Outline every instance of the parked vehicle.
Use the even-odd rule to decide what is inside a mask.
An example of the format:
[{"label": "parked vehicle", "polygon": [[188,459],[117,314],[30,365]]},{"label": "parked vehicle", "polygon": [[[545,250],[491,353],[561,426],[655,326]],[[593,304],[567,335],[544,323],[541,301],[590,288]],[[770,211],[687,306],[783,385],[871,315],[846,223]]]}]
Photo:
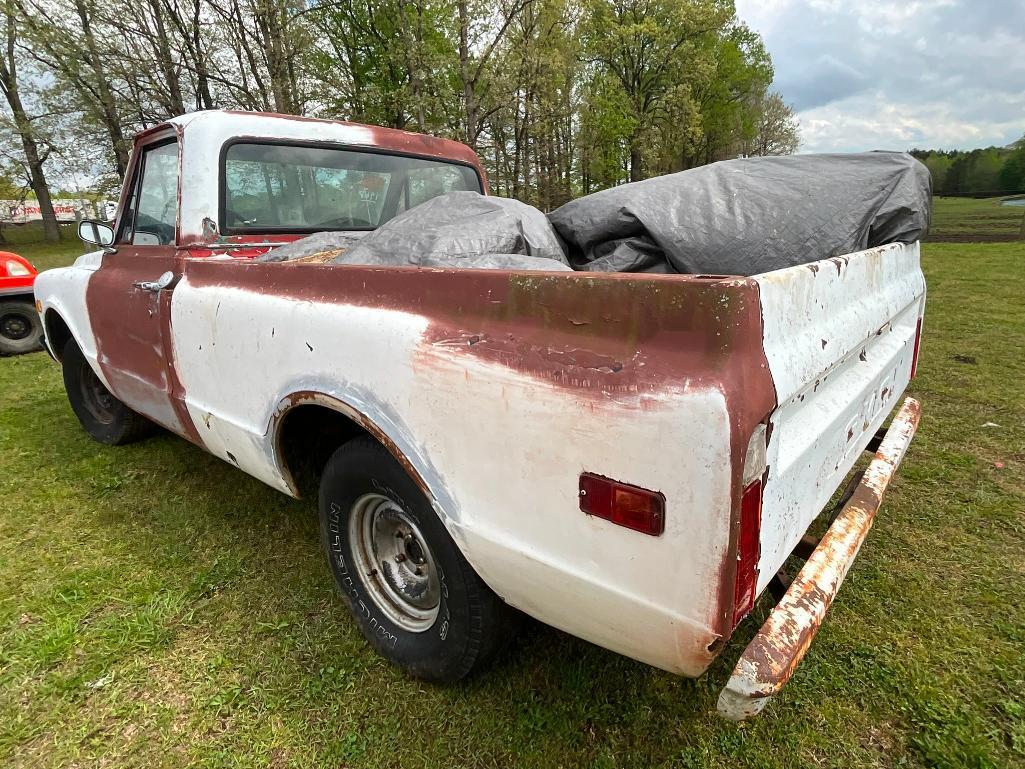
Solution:
[{"label": "parked vehicle", "polygon": [[0,355],[15,355],[41,349],[43,338],[42,322],[34,307],[33,286],[37,272],[29,261],[12,252],[0,251]]},{"label": "parked vehicle", "polygon": [[[50,352],[61,363],[70,404],[89,435],[108,444],[128,443],[161,425],[288,495],[318,494],[323,544],[343,599],[373,648],[415,676],[449,682],[477,670],[502,647],[518,610],[603,647],[681,675],[701,676],[766,588],[778,590],[780,601],[741,659],[719,703],[724,714],[737,719],[757,713],[785,683],[804,654],[868,531],[882,494],[916,429],[919,406],[901,397],[915,369],[926,293],[917,244],[896,244],[752,277],[343,266],[308,261],[254,262],[251,257],[315,231],[372,229],[417,201],[413,192],[488,188],[479,160],[459,143],[394,130],[282,116],[213,112],[177,118],[139,134],[114,226],[83,221],[80,234],[101,248],[39,278],[36,287]],[[856,475],[821,542],[806,533],[865,450],[876,453],[864,476]],[[777,574],[792,553],[808,561],[788,587]],[[319,486],[304,487],[301,466],[315,470]]]}]

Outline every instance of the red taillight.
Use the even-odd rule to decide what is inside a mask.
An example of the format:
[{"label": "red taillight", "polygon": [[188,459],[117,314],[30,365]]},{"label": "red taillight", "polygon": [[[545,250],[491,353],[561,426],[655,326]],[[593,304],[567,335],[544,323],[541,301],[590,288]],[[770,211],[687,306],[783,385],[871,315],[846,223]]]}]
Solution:
[{"label": "red taillight", "polygon": [[911,378],[913,379],[917,372],[922,332],[922,328],[923,318],[920,316],[917,322],[916,333],[913,351],[913,358],[911,372]]},{"label": "red taillight", "polygon": [[735,586],[733,622],[734,628],[751,610],[755,602],[758,572],[757,568],[760,552],[760,524],[762,501],[762,484],[760,479],[752,482],[744,489],[741,506],[740,527],[737,548],[737,568]]},{"label": "red taillight", "polygon": [[580,510],[588,514],[649,535],[657,536],[663,533],[665,522],[665,498],[663,494],[616,481],[590,473],[582,473],[579,480],[579,500]]}]

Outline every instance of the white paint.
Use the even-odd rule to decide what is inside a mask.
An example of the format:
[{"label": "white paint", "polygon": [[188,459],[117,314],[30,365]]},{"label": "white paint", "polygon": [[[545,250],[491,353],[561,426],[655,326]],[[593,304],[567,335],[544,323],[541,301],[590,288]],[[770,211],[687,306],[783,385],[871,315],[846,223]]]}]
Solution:
[{"label": "white paint", "polygon": [[[41,307],[40,315],[44,322],[44,330],[47,312],[53,311],[64,320],[87,361],[105,386],[111,388],[97,361],[97,346],[86,307],[86,295],[89,279],[101,264],[103,251],[93,251],[81,256],[69,267],[48,270],[39,274],[34,283],[35,296]],[[47,335],[45,341],[53,356],[58,359],[64,351],[55,349]]]},{"label": "white paint", "polygon": [[[672,671],[700,675],[710,658],[718,571],[728,546],[729,446],[725,402],[717,391],[678,389],[657,398],[620,393],[596,402],[465,353],[465,348],[423,342],[424,317],[380,309],[301,302],[227,288],[198,288],[189,283],[188,268],[172,303],[175,354],[190,410],[210,450],[225,458],[229,450],[243,469],[277,488],[285,488],[269,431],[275,409],[288,393],[312,389],[350,404],[376,423],[400,448],[431,488],[444,521],[477,571],[506,600],[545,622],[616,651]],[[667,499],[666,533],[657,539],[586,516],[578,510],[577,479],[584,469],[664,492]]]},{"label": "white paint", "polygon": [[771,419],[772,429],[767,454],[769,472],[763,496],[758,592],[764,588],[835,491],[904,391],[909,381],[917,322],[924,308],[925,285],[919,262],[919,246],[896,244],[810,265],[790,268],[758,276],[763,312],[765,351],[777,391],[779,405]]}]

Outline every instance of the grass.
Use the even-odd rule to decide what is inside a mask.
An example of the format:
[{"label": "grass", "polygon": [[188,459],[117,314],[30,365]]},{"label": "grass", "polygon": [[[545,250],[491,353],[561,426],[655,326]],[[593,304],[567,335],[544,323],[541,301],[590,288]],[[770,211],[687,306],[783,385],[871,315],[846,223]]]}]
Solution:
[{"label": "grass", "polygon": [[973,199],[969,198],[937,197],[934,201],[934,222],[928,237],[928,242],[1005,242],[1025,239],[1025,208],[1016,206],[1003,206],[1001,198]]},{"label": "grass", "polygon": [[30,222],[22,225],[4,225],[2,231],[3,238],[0,242],[0,250],[12,251],[28,259],[39,271],[65,265],[88,250],[78,238],[74,224],[59,224],[61,239],[58,243],[42,243],[42,230],[40,222]]},{"label": "grass", "polygon": [[758,622],[748,619],[709,674],[695,682],[665,674],[538,625],[530,626],[491,671],[448,690],[413,682],[368,651],[337,598],[318,541],[312,505],[290,500],[168,434],[129,447],[109,448],[88,441],[66,405],[58,367],[42,354],[0,360],[0,764],[15,767],[123,766],[524,767],[1009,767],[1025,765],[1025,325],[1025,243],[936,244],[923,248],[930,295],[920,372],[910,391],[924,403],[922,426],[837,603],[793,682],[759,719],[739,727],[714,716],[717,691]]}]

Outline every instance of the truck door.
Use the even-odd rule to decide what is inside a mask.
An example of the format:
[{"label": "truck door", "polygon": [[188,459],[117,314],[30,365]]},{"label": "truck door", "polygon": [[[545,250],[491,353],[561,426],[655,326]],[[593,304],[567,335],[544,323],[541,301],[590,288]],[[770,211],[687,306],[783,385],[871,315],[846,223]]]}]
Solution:
[{"label": "truck door", "polygon": [[173,396],[175,382],[169,326],[171,293],[181,270],[176,254],[179,172],[179,145],[175,137],[154,140],[137,148],[131,172],[131,185],[124,200],[115,240],[115,251],[104,254],[101,266],[91,277],[87,291],[88,310],[97,346],[99,364],[113,393],[131,408],[183,436],[194,432],[191,421]]}]

